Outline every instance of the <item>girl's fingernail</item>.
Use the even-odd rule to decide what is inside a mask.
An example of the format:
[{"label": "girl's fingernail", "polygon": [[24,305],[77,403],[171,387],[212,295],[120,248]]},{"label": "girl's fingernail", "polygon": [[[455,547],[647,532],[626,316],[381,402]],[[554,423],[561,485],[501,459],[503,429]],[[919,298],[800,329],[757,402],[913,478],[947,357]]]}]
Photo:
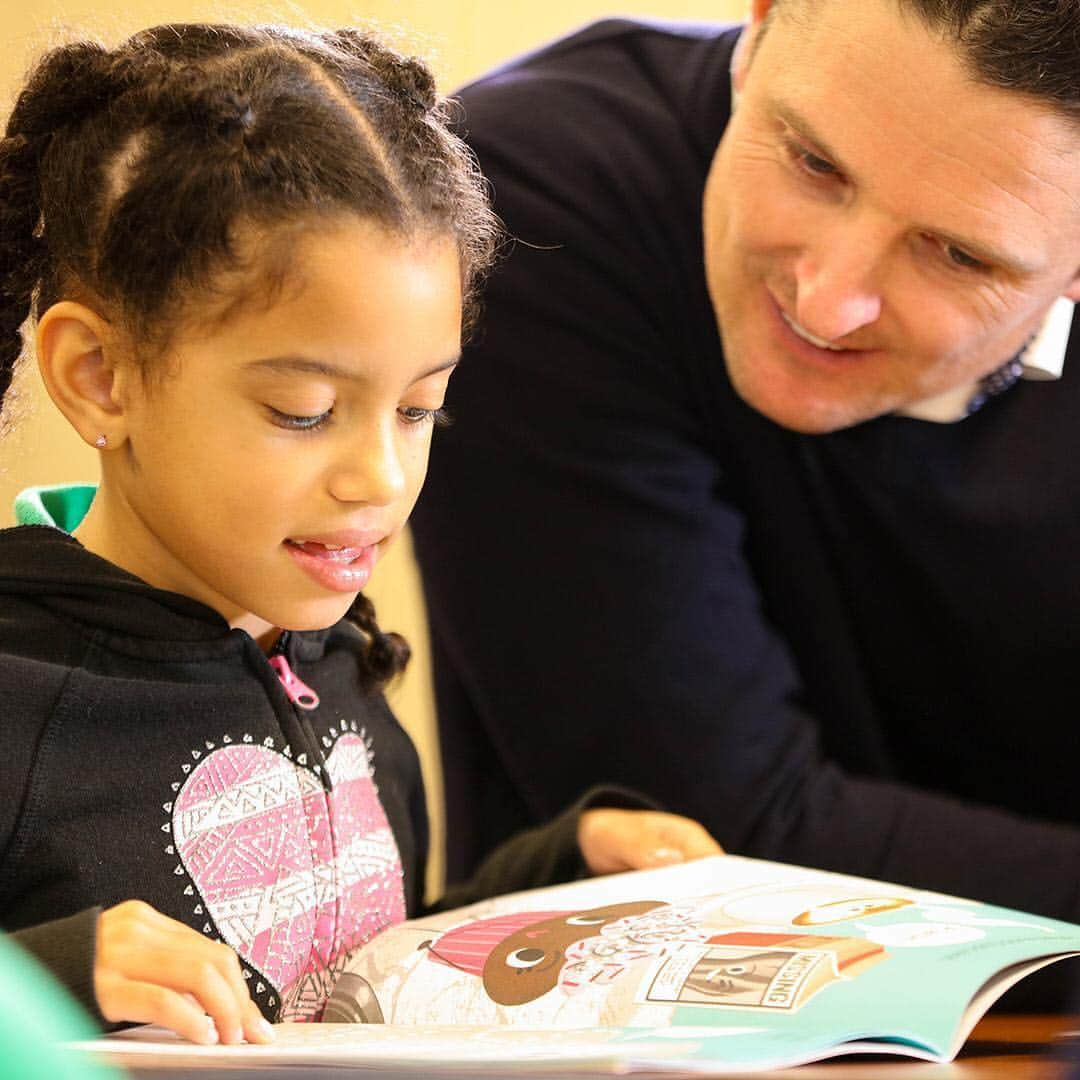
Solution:
[{"label": "girl's fingernail", "polygon": [[215,1023],[212,1017],[208,1016],[205,1018],[207,1027],[205,1041],[206,1045],[216,1045],[219,1041],[219,1034]]},{"label": "girl's fingernail", "polygon": [[260,1018],[257,1024],[257,1028],[260,1034],[268,1041],[272,1041],[275,1036],[273,1026],[264,1018]]}]

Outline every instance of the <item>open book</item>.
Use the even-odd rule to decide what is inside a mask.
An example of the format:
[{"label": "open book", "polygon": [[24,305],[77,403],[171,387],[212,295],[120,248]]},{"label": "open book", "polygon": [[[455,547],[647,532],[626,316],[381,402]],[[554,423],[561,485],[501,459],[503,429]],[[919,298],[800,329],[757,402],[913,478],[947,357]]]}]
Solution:
[{"label": "open book", "polygon": [[1052,961],[1080,952],[1080,926],[910,888],[726,855],[660,870],[623,874],[507,896],[396,926],[370,942],[353,957],[328,1004],[327,1019],[353,1023],[281,1026],[275,1046],[195,1047],[143,1029],[91,1043],[135,1064],[144,1053],[172,1054],[215,1065],[258,1057],[278,1065],[359,1064],[388,1070],[451,1065],[460,1072],[688,1072],[719,1075],[796,1064],[844,1053],[881,1051],[937,1061],[951,1060],[989,1005],[1016,981]]}]

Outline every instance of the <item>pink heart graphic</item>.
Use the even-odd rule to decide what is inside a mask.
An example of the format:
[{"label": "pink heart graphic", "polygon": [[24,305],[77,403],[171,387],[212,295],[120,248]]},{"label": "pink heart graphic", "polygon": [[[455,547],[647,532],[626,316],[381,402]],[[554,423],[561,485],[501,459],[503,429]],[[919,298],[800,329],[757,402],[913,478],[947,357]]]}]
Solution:
[{"label": "pink heart graphic", "polygon": [[172,805],[172,828],[176,850],[223,939],[278,992],[281,1020],[317,1020],[349,953],[378,932],[406,917],[399,854],[372,777],[367,747],[361,737],[347,733],[339,738],[325,765],[333,787],[330,793],[313,773],[265,745],[226,745],[208,754],[190,774]]}]

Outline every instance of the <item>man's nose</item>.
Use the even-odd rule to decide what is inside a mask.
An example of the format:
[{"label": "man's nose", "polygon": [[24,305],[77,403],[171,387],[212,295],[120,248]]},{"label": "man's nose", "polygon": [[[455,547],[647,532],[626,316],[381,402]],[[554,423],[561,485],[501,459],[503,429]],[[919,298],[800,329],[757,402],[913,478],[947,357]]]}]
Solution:
[{"label": "man's nose", "polygon": [[404,494],[406,487],[406,475],[395,433],[388,424],[375,429],[368,428],[345,446],[333,469],[330,481],[331,494],[340,502],[352,502],[383,506],[392,504]]},{"label": "man's nose", "polygon": [[795,318],[801,328],[831,343],[842,343],[842,339],[877,321],[882,311],[880,276],[885,255],[881,238],[849,229],[833,231],[811,249],[803,252],[795,264],[796,293]]}]

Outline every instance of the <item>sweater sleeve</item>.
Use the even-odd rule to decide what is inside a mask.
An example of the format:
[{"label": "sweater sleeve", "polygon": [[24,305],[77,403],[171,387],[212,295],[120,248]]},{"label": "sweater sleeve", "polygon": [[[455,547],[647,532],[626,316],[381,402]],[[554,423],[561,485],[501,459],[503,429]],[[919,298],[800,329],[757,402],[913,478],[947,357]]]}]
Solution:
[{"label": "sweater sleeve", "polygon": [[599,787],[590,791],[546,824],[522,831],[500,845],[484,860],[470,880],[450,887],[442,898],[433,906],[433,910],[447,910],[497,895],[567,882],[587,876],[588,872],[577,841],[578,822],[587,809],[602,807],[637,810],[658,808],[653,802],[628,790],[612,787]]},{"label": "sweater sleeve", "polygon": [[97,924],[101,908],[91,908],[70,916],[16,931],[10,935],[17,944],[37,959],[72,995],[103,1028],[110,1028],[98,1009],[94,988],[94,971]]}]

